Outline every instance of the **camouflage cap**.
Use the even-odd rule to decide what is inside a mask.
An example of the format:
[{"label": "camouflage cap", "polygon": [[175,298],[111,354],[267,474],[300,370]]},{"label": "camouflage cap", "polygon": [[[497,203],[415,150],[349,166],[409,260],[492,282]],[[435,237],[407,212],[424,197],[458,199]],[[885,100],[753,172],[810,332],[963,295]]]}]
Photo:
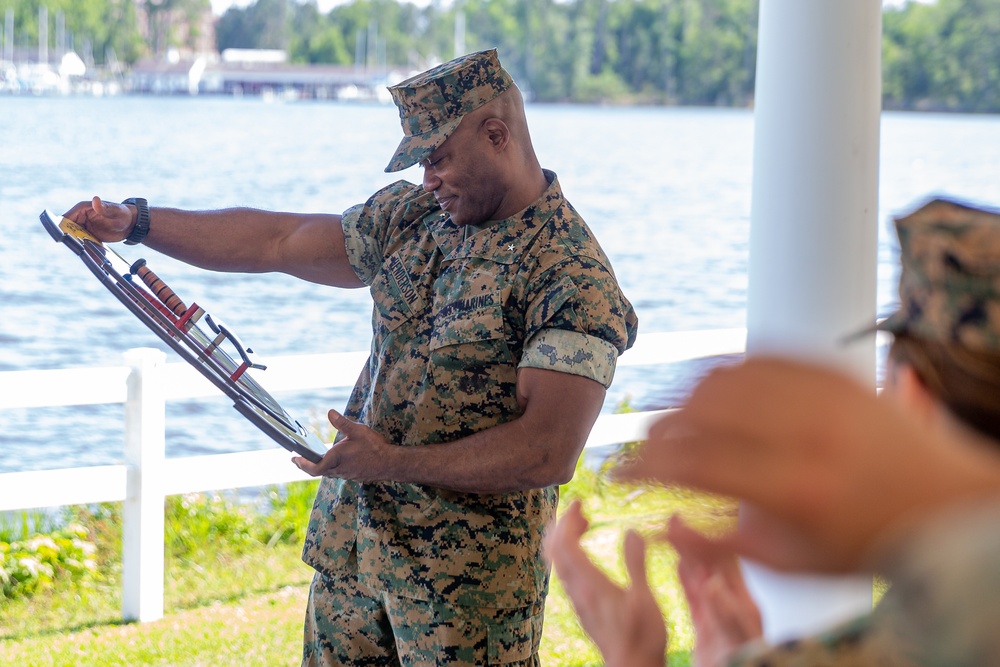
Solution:
[{"label": "camouflage cap", "polygon": [[496,49],[469,54],[437,66],[389,88],[394,102],[398,108],[404,136],[385,171],[395,172],[418,163],[439,147],[458,126],[464,116],[495,98],[513,85],[513,80],[500,64]]},{"label": "camouflage cap", "polygon": [[895,220],[900,245],[901,269],[899,284],[900,306],[896,312],[875,327],[892,333],[907,333],[933,341],[956,344],[980,351],[1000,351],[1000,212],[951,199],[935,198],[914,211]]}]

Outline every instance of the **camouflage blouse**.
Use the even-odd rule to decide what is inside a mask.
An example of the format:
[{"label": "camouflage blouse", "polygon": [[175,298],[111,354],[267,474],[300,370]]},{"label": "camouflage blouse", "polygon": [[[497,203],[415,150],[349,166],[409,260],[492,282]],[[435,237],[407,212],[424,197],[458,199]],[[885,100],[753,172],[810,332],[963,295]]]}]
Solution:
[{"label": "camouflage blouse", "polygon": [[865,615],[823,634],[770,647],[760,644],[746,646],[728,662],[729,667],[849,667],[858,666],[901,667],[977,667],[1000,664],[1000,502],[962,504],[939,514],[881,561],[879,568],[892,583],[871,614]]},{"label": "camouflage blouse", "polygon": [[[374,301],[371,355],[352,393],[345,415],[372,428],[394,445],[411,446],[449,442],[514,419],[520,414],[514,388],[519,367],[542,368],[584,376],[610,386],[618,355],[632,345],[638,325],[634,310],[621,292],[607,257],[580,216],[564,197],[554,173],[546,172],[550,185],[541,198],[515,216],[480,227],[457,227],[423,188],[400,180],[345,213],[342,221],[348,255],[357,274],[370,288]],[[489,607],[521,607],[539,600],[547,589],[548,571],[541,557],[541,536],[557,505],[557,487],[502,494],[461,493],[420,485],[390,482],[366,484],[323,478],[311,518],[302,558],[320,572],[333,576],[356,558],[359,580],[371,588],[422,599]]]}]

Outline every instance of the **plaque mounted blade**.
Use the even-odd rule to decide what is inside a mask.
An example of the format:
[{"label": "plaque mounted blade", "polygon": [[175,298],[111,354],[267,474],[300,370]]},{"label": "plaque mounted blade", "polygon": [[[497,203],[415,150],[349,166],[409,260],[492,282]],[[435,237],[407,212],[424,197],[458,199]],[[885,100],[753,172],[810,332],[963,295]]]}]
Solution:
[{"label": "plaque mounted blade", "polygon": [[189,306],[141,259],[130,263],[75,222],[46,210],[40,216],[40,221],[54,240],[67,246],[105,287],[134,315],[185,361],[194,367],[233,402],[236,410],[281,446],[313,462],[318,462],[330,447],[314,433],[301,425],[247,371],[254,369],[263,371],[267,367],[257,360],[252,349],[246,346],[229,327],[193,302]]}]

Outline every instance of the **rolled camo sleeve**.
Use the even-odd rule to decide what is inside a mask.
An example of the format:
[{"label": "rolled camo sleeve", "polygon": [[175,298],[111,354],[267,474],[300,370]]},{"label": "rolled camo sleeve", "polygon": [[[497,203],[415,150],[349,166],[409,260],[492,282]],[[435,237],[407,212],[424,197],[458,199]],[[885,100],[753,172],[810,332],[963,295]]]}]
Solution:
[{"label": "rolled camo sleeve", "polygon": [[360,223],[366,205],[359,204],[348,209],[343,213],[341,222],[343,230],[346,250],[348,259],[358,278],[367,286],[371,286],[380,267],[383,259],[382,247],[378,240],[371,235],[364,232]]},{"label": "rolled camo sleeve", "polygon": [[614,345],[604,339],[575,331],[549,328],[538,331],[525,345],[524,352],[518,368],[530,367],[557,371],[585,377],[599,382],[606,388],[610,387],[614,376],[618,355],[618,351]]}]

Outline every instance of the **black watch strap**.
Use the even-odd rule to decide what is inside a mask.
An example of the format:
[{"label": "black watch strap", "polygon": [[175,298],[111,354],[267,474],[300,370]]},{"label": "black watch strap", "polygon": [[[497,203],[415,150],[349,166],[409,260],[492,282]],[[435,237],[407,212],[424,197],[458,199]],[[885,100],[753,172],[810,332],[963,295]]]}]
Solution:
[{"label": "black watch strap", "polygon": [[147,200],[143,198],[128,198],[122,202],[122,204],[135,206],[137,210],[137,217],[136,222],[129,235],[123,242],[128,245],[135,245],[141,243],[148,234],[150,225],[150,215]]}]

